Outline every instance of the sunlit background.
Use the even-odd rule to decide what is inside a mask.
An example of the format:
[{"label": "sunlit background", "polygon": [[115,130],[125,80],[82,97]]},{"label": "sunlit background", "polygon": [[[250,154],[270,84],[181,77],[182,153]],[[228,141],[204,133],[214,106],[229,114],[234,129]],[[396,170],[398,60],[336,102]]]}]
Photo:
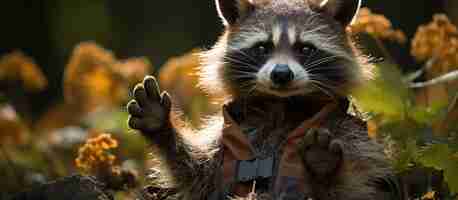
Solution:
[{"label": "sunlit background", "polygon": [[[50,82],[48,90],[34,96],[34,101],[37,105],[49,105],[61,98],[61,84],[64,67],[74,46],[82,41],[95,41],[106,48],[111,49],[121,58],[136,56],[145,56],[149,58],[153,66],[161,66],[170,56],[179,55],[196,47],[209,47],[216,39],[222,28],[216,13],[212,0],[186,1],[148,1],[144,0],[120,1],[86,0],[73,1],[47,0],[33,1],[19,0],[2,2],[2,8],[0,14],[2,21],[2,26],[0,44],[0,55],[14,50],[20,49],[35,60],[43,70]],[[433,13],[446,11],[457,18],[456,2],[452,0],[425,0],[412,2],[408,1],[386,0],[367,0],[363,3],[377,12],[386,15],[396,27],[401,27],[409,36],[413,36],[418,25],[430,20]],[[32,107],[34,113],[43,111],[44,106]]]}]

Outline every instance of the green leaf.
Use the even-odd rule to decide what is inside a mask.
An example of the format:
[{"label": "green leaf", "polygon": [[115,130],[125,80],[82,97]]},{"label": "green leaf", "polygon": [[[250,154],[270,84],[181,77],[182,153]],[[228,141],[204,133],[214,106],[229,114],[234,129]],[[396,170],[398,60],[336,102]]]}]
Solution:
[{"label": "green leaf", "polygon": [[391,119],[381,123],[380,122],[379,133],[384,136],[389,136],[398,144],[402,146],[406,146],[409,143],[413,141],[417,142],[422,138],[422,134],[419,134],[425,131],[424,126],[412,120],[407,119],[405,120],[393,120]]},{"label": "green leaf", "polygon": [[393,64],[385,63],[386,64],[377,65],[375,69],[376,78],[353,92],[353,96],[354,96],[358,105],[362,107],[365,112],[372,112],[376,114],[390,116],[386,118],[394,120],[404,118],[407,110],[411,103],[410,100],[409,91],[406,86],[402,81],[402,76],[397,66]]},{"label": "green leaf", "polygon": [[417,106],[411,109],[409,116],[414,120],[419,123],[427,125],[432,125],[435,121],[444,117],[444,114],[447,109],[447,105],[440,107],[435,107],[431,106],[427,107],[421,106]]},{"label": "green leaf", "polygon": [[394,169],[398,172],[401,172],[407,170],[411,167],[412,163],[414,163],[418,156],[418,150],[416,142],[413,140],[409,141],[408,141],[404,147],[405,148],[400,148],[398,153],[396,155],[395,159],[392,161]]},{"label": "green leaf", "polygon": [[445,180],[448,184],[451,191],[458,194],[458,158],[456,158],[455,152],[453,152],[451,148],[449,148],[448,144],[435,144],[427,147],[422,151],[419,161],[425,166],[434,168],[438,170],[444,170],[444,176]]}]

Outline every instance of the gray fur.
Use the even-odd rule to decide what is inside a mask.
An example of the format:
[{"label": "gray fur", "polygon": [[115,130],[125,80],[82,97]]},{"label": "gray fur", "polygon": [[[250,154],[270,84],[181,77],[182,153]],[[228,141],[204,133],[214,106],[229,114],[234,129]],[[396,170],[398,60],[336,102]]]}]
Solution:
[{"label": "gray fur", "polygon": [[[233,116],[242,128],[254,128],[258,131],[252,145],[262,154],[278,153],[286,137],[285,133],[289,133],[303,121],[311,117],[330,101],[336,101],[346,98],[349,89],[361,83],[364,71],[340,22],[332,16],[312,10],[313,6],[303,0],[243,0],[243,7],[248,1],[254,9],[244,9],[239,18],[226,21],[226,30],[214,48],[202,55],[205,61],[201,71],[201,80],[199,85],[211,93],[225,96]],[[212,194],[222,194],[225,187],[222,183],[221,165],[222,157],[219,140],[222,132],[224,120],[220,114],[207,121],[207,126],[200,130],[192,130],[181,120],[176,111],[170,109],[170,100],[166,94],[159,97],[157,84],[148,77],[136,90],[136,102],[129,104],[129,111],[132,116],[129,122],[130,126],[139,130],[157,147],[171,173],[179,192],[178,199],[195,200],[206,200]],[[304,156],[304,165],[308,167],[306,189],[307,193],[312,199],[329,200],[352,200],[375,199],[381,191],[377,184],[378,180],[392,173],[385,159],[382,146],[368,138],[367,131],[364,122],[354,116],[343,114],[338,118],[333,118],[324,125],[329,133],[329,141],[312,141],[310,145],[326,143],[324,154],[311,151],[305,145],[301,152]],[[312,43],[321,51],[331,55],[334,62],[330,64],[325,62],[319,63],[314,67],[322,68],[330,65],[340,71],[335,81],[323,81],[321,87],[329,87],[312,93],[287,94],[279,89],[278,94],[266,92],[253,86],[257,80],[255,75],[267,61],[262,62],[246,56],[241,50],[254,45],[260,40],[273,40],[278,40],[275,50],[284,43],[307,42]],[[330,173],[317,174],[309,158],[318,157],[327,155],[336,156],[338,163],[329,163]],[[295,30],[295,35],[288,32],[286,40],[272,38],[280,17],[288,23],[287,31]],[[258,194],[257,199],[271,199],[268,194]],[[304,142],[311,142],[306,136]],[[304,63],[305,71],[309,70]]]}]

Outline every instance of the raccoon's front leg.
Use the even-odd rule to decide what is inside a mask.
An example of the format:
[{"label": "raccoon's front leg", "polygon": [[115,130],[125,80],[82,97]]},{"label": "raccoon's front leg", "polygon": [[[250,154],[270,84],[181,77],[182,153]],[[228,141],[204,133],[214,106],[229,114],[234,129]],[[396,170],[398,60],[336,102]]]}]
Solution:
[{"label": "raccoon's front leg", "polygon": [[127,108],[130,115],[129,118],[128,123],[131,128],[138,130],[151,142],[158,147],[159,151],[165,159],[167,166],[171,168],[173,174],[176,178],[183,174],[192,173],[194,167],[195,161],[188,150],[189,146],[183,140],[171,121],[170,117],[172,104],[169,95],[165,92],[160,93],[160,90],[157,82],[155,78],[151,76],[146,76],[143,82],[137,85],[134,90],[134,99],[129,102]]},{"label": "raccoon's front leg", "polygon": [[311,129],[307,134],[305,138],[305,150],[304,159],[306,167],[310,170],[313,175],[318,178],[324,178],[329,176],[333,174],[338,168],[342,161],[342,146],[340,141],[333,138],[329,130],[324,128],[320,128],[316,129]]}]

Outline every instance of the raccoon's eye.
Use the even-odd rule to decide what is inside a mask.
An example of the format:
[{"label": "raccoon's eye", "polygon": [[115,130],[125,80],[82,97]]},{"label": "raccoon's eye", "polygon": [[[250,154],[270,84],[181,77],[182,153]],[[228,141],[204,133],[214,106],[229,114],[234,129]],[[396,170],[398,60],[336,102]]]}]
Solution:
[{"label": "raccoon's eye", "polygon": [[256,55],[257,56],[264,56],[268,54],[272,51],[272,45],[266,42],[261,42],[252,47],[251,50],[252,54]]},{"label": "raccoon's eye", "polygon": [[297,53],[299,53],[301,55],[305,55],[307,56],[312,54],[316,52],[317,50],[317,49],[313,44],[309,43],[301,43],[296,45],[296,49]]}]

